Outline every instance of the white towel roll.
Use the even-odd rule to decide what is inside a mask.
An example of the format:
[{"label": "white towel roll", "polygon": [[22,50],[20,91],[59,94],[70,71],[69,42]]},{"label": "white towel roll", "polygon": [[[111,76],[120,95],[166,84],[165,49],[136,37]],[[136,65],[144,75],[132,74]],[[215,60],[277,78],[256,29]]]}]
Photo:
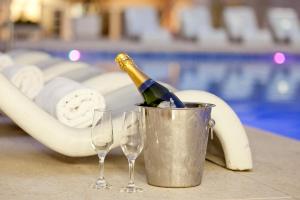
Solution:
[{"label": "white towel roll", "polygon": [[5,68],[1,71],[11,83],[17,87],[24,95],[31,99],[34,99],[41,90],[43,88],[44,82],[44,78],[43,74],[41,70],[35,66],[31,65],[22,65],[16,64]]},{"label": "white towel roll", "polygon": [[14,64],[14,63],[11,57],[7,55],[0,53],[0,71],[5,68],[9,66]]},{"label": "white towel roll", "polygon": [[83,128],[88,127],[92,124],[93,110],[96,109],[105,109],[105,101],[102,95],[96,91],[92,89],[85,87],[78,83],[74,81],[61,77],[57,77],[46,84],[43,89],[36,98],[35,101],[39,106],[52,115],[56,117],[59,121],[68,126],[76,128]]}]

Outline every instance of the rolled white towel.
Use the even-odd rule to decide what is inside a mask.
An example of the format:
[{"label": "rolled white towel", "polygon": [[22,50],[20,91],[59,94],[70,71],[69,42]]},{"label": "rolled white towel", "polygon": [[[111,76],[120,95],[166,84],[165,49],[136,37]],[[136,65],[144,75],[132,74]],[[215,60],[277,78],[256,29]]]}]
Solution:
[{"label": "rolled white towel", "polygon": [[87,87],[85,87],[78,83],[74,81],[61,77],[57,77],[46,84],[35,100],[36,103],[47,112],[56,117],[59,121],[68,126],[76,128],[83,128],[88,127],[92,124],[93,110],[96,109],[106,109],[105,101],[102,95],[96,91]]},{"label": "rolled white towel", "polygon": [[17,87],[24,95],[31,99],[34,99],[41,90],[43,88],[44,82],[44,78],[43,74],[41,70],[35,66],[31,65],[25,65],[15,64],[5,68],[1,71],[11,83]]},{"label": "rolled white towel", "polygon": [[0,53],[0,71],[5,68],[9,66],[14,64],[14,63],[11,57],[8,55]]}]

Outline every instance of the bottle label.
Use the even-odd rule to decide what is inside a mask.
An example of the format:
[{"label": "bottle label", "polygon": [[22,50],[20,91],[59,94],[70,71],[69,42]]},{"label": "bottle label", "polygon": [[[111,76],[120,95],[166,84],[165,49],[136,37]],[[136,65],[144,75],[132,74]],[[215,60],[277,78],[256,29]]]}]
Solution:
[{"label": "bottle label", "polygon": [[140,85],[139,90],[141,93],[142,93],[152,85],[156,82],[151,79],[149,79],[145,81],[145,82]]}]

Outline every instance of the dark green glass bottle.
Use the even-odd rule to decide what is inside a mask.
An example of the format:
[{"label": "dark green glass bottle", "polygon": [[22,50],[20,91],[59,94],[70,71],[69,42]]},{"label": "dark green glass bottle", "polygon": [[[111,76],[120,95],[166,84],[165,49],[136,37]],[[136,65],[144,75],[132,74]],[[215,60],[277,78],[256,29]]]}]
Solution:
[{"label": "dark green glass bottle", "polygon": [[162,102],[165,101],[171,102],[178,108],[184,108],[185,106],[179,99],[178,97],[171,92],[165,87],[150,78],[146,75],[140,70],[138,68],[133,61],[128,55],[124,53],[119,53],[115,59],[115,60],[122,70],[126,72],[130,77],[137,87],[139,91],[143,97],[147,106],[156,107]]}]

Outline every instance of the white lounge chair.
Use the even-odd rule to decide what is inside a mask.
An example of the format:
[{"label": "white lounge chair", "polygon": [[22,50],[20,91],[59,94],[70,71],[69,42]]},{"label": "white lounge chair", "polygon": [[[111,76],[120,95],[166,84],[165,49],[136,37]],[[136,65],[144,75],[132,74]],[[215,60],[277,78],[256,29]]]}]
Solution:
[{"label": "white lounge chair", "polygon": [[300,23],[297,14],[295,10],[291,8],[270,8],[268,12],[267,18],[270,26],[274,35],[275,39],[280,42],[289,42],[292,44],[296,45],[300,45]]},{"label": "white lounge chair", "polygon": [[199,6],[195,7],[185,8],[181,11],[181,32],[184,37],[190,39],[195,39],[203,44],[215,44],[213,45],[227,43],[227,37],[226,33],[223,29],[219,28],[220,29],[215,29],[212,24],[212,22],[211,15],[208,8],[203,6]]},{"label": "white lounge chair", "polygon": [[[31,101],[23,95],[0,73],[0,100],[9,94],[10,98],[0,102],[0,107],[11,119],[28,133],[45,145],[54,150],[65,155],[72,156],[85,156],[95,154],[90,145],[88,129],[78,129],[67,127],[42,110]],[[193,91],[184,91],[175,94],[180,95],[183,101],[205,101],[215,103],[219,108],[218,114],[212,118],[220,120],[226,112],[228,116],[225,123],[221,122],[216,126],[215,133],[222,146],[216,149],[224,149],[220,152],[215,150],[215,145],[220,143],[210,142],[211,146],[208,150],[208,159],[213,161],[230,169],[237,170],[244,170],[252,168],[251,154],[248,143],[247,137],[241,123],[231,108],[224,102],[215,96],[205,92]],[[141,101],[141,98],[136,89],[124,73],[114,72],[94,77],[82,82],[83,85],[91,87],[97,90],[103,95],[107,103],[107,108],[119,112],[128,109],[133,109],[133,105]],[[121,129],[121,116],[114,112],[115,141],[114,146],[118,146]],[[235,127],[234,131],[224,127],[230,124]],[[120,103],[120,97],[126,96],[127,98]],[[167,85],[171,91],[175,91],[175,89]],[[232,147],[232,145],[236,141],[240,142]],[[233,135],[234,140],[226,135]],[[31,118],[27,117],[30,112]],[[239,149],[238,153],[235,149]]]},{"label": "white lounge chair", "polygon": [[246,44],[247,45],[259,45],[261,46],[272,43],[272,37],[270,32],[266,29],[259,29],[258,26],[255,13],[253,9],[253,8],[246,6],[236,6],[234,7],[227,7],[224,11],[223,15],[224,17],[224,22],[227,29],[229,35],[232,40],[236,41],[240,41]]},{"label": "white lounge chair", "polygon": [[90,39],[88,40],[95,39],[96,39],[100,37],[102,29],[101,22],[101,17],[97,15],[88,15],[79,18],[75,18],[73,21],[73,27],[75,38],[76,39],[80,40],[85,39]]},{"label": "white lounge chair", "polygon": [[125,31],[126,35],[130,38],[135,38],[139,39],[144,42],[151,42],[155,41],[164,42],[170,42],[172,39],[171,35],[167,30],[162,28],[160,25],[160,20],[159,20],[157,11],[152,7],[131,7],[126,9],[124,15],[125,19]]},{"label": "white lounge chair", "polygon": [[[81,129],[71,128],[64,125],[47,113],[26,97],[16,88],[0,73],[0,109],[26,132],[46,146],[55,151],[68,156],[76,157],[94,155],[96,154],[91,146],[90,139],[90,128]],[[246,170],[252,168],[252,161],[250,149],[246,133],[240,121],[232,109],[223,101],[217,97],[206,92],[192,91],[183,91],[176,93],[183,101],[197,102],[201,101],[214,103],[217,105],[212,117],[216,120],[215,135],[220,142],[222,151],[221,158],[219,153],[208,151],[208,159],[225,166],[230,169],[235,170]],[[109,103],[112,109],[114,104],[118,105],[120,101],[120,96],[123,97],[129,93],[136,94],[137,92],[134,88],[129,85],[126,90],[120,89],[106,95],[110,96]],[[120,138],[122,131],[122,118],[117,116],[114,119],[114,141],[113,148],[119,145]],[[134,99],[140,100],[137,95]],[[111,81],[115,81],[114,77]],[[132,105],[132,102],[127,105]],[[120,92],[118,96],[117,92]],[[121,100],[125,101],[126,99]]]}]

